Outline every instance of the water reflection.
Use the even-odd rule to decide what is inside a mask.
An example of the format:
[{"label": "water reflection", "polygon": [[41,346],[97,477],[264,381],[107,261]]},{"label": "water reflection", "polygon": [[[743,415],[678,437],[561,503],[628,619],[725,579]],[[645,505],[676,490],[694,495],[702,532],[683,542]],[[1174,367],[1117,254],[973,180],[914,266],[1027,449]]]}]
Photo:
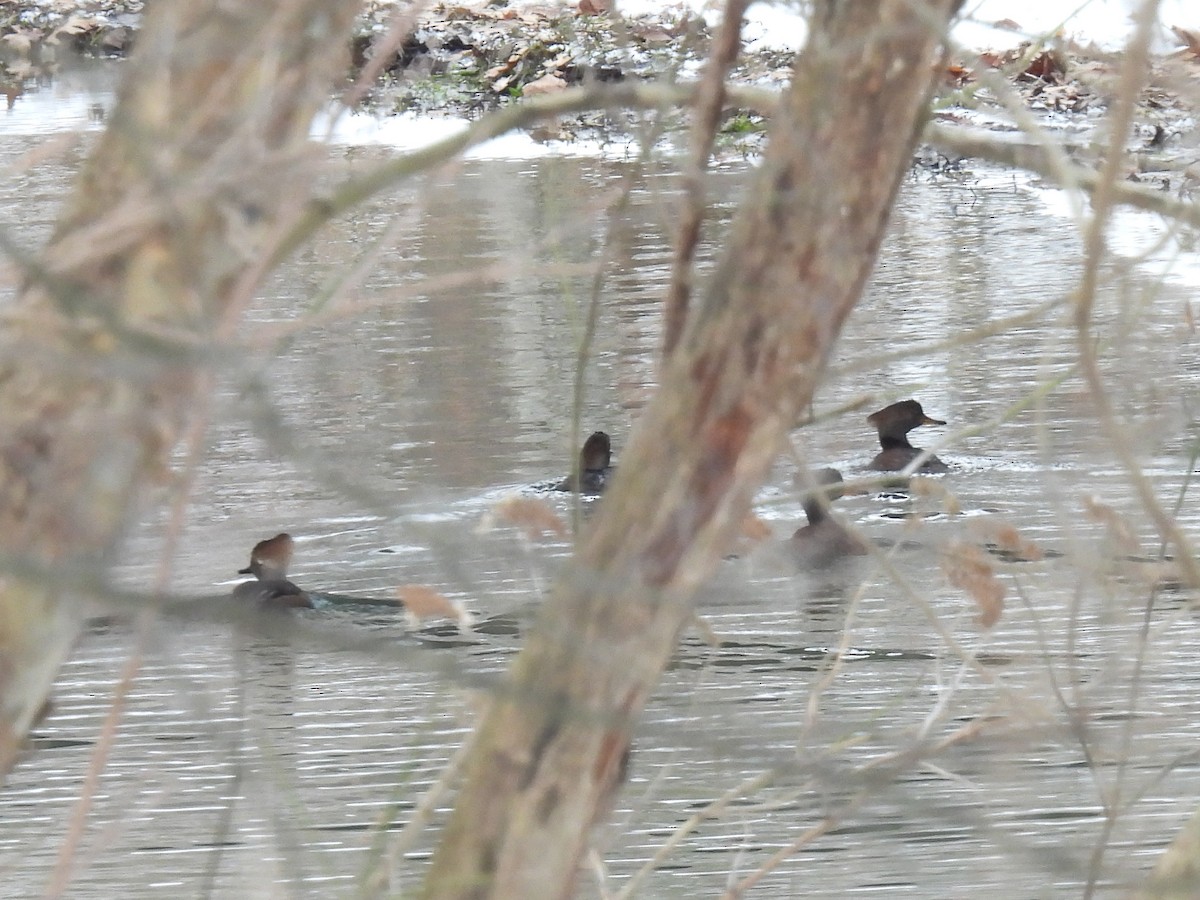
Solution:
[{"label": "water reflection", "polygon": [[[470,162],[340,221],[265,291],[241,336],[256,365],[228,375],[173,576],[177,590],[201,595],[228,590],[250,544],[284,529],[298,538],[294,580],[321,593],[380,600],[401,583],[425,584],[466,601],[480,621],[473,639],[436,626],[408,636],[397,609],[337,603],[301,621],[342,637],[376,640],[372,653],[238,635],[214,626],[166,627],[145,647],[120,623],[87,633],[56,686],[56,709],[0,802],[0,863],[15,894],[36,895],[46,886],[127,655],[145,653],[87,831],[76,881],[81,895],[177,892],[256,897],[279,889],[345,891],[405,823],[475,720],[475,690],[501,673],[570,548],[570,540],[529,541],[510,528],[477,529],[483,514],[511,490],[564,474],[571,462],[572,381],[604,235],[617,230],[623,249],[604,277],[582,412],[582,430],[605,429],[623,446],[654,373],[675,179],[670,168],[576,159]],[[1168,597],[1101,562],[1130,555],[1079,498],[1095,492],[1139,535],[1151,534],[1093,420],[1062,305],[975,343],[950,340],[1069,296],[1079,259],[1068,228],[1048,238],[1044,205],[1034,187],[1006,176],[963,183],[914,179],[904,188],[878,274],[848,324],[816,410],[852,409],[795,433],[799,457],[861,479],[877,448],[867,411],[911,395],[951,423],[925,443],[953,468],[932,490],[850,494],[837,510],[873,541],[869,558],[810,577],[781,562],[776,546],[804,520],[791,459],[779,463],[756,508],[778,539],[722,564],[639,728],[631,778],[603,844],[611,888],[616,889],[695,813],[728,792],[729,809],[700,823],[642,888],[646,896],[717,892],[823,821],[830,827],[758,886],[765,897],[895,890],[923,896],[960,896],[963,883],[1006,896],[1076,896],[1100,828],[1101,799],[1119,794],[1124,807],[1104,877],[1133,875],[1187,817],[1196,789],[1195,624],[1187,591]],[[1185,299],[1164,287],[1151,305],[1135,266],[1110,269],[1098,320],[1107,378],[1154,484],[1165,497],[1183,490],[1196,433],[1186,397],[1196,369],[1178,314]],[[1000,625],[983,631],[973,601],[947,583],[942,549],[955,542],[988,543],[1004,525],[1045,550],[1040,559],[990,559],[1009,596]],[[43,239],[73,166],[47,161],[0,186],[25,244]],[[366,277],[312,328],[296,325],[335,272],[366,247],[376,256]],[[700,256],[707,272],[747,173],[725,168],[710,184],[716,222]],[[151,518],[131,539],[122,581],[147,585],[160,550],[162,521]],[[397,889],[416,886],[435,838],[425,835],[387,864]],[[626,221],[614,230],[606,220],[617,185],[633,180]],[[340,172],[359,170],[384,150],[339,150]],[[567,522],[575,497],[541,496]],[[12,139],[0,152],[9,164],[33,145]],[[1179,516],[1192,534],[1200,531],[1192,503]],[[348,480],[370,503],[339,489]],[[1030,398],[1055,377],[1062,386]]]}]

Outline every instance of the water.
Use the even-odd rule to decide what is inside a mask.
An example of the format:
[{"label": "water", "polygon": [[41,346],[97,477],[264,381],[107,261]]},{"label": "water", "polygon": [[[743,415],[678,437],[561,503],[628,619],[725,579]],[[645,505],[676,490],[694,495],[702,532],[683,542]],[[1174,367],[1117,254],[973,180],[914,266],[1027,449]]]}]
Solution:
[{"label": "water", "polygon": [[[0,797],[0,866],[7,896],[39,896],[51,881],[83,792],[93,797],[71,866],[71,897],[351,895],[360,873],[379,863],[396,896],[419,885],[447,800],[433,802],[433,829],[395,843],[476,719],[476,693],[519,649],[519,631],[570,552],[567,540],[527,541],[509,527],[479,528],[498,499],[568,469],[575,355],[592,289],[588,271],[614,229],[619,262],[607,268],[586,380],[582,430],[609,430],[619,453],[653,385],[676,180],[668,163],[643,168],[602,158],[478,159],[397,193],[335,225],[262,291],[239,334],[245,365],[224,370],[170,578],[179,595],[227,592],[255,541],[286,529],[298,539],[293,579],[311,589],[386,600],[399,583],[426,584],[462,600],[485,625],[468,641],[439,626],[409,633],[396,609],[340,603],[297,617],[295,639],[194,622],[96,623],[82,638],[54,688],[55,709]],[[779,547],[802,519],[793,457],[780,458],[755,507],[777,538],[723,563],[646,712],[612,823],[597,834],[607,891],[617,891],[693,816],[726,797],[641,883],[640,896],[716,895],[794,843],[794,852],[765,875],[750,896],[1063,896],[1079,896],[1108,802],[1116,816],[1101,874],[1108,895],[1141,876],[1191,812],[1198,794],[1196,632],[1190,592],[1153,592],[1083,498],[1108,503],[1154,553],[1152,530],[1101,432],[1079,376],[1067,299],[1079,272],[1078,239],[1054,199],[1029,180],[983,170],[970,182],[915,176],[905,185],[876,278],[846,328],[814,412],[862,405],[793,434],[797,457],[859,477],[875,449],[865,415],[890,400],[914,395],[949,426],[916,432],[956,469],[927,494],[861,493],[837,502],[840,514],[892,550],[816,577],[795,574]],[[1106,381],[1142,465],[1168,507],[1182,488],[1194,439],[1195,336],[1186,323],[1187,292],[1151,266],[1120,259],[1107,269],[1096,321]],[[78,158],[54,156],[23,172],[12,165],[46,140],[27,118],[2,124],[3,204],[25,246],[44,240]],[[992,562],[1009,595],[999,625],[982,631],[974,606],[941,570],[947,545],[992,541],[1003,522],[1054,554],[1033,562]],[[166,516],[155,506],[129,540],[120,583],[145,590],[162,566]],[[707,271],[749,171],[734,165],[713,174],[714,219],[701,258]],[[376,254],[367,276],[310,327],[303,314],[333,277],[366,249]],[[365,169],[383,150],[341,147],[332,152],[335,176]],[[954,338],[1026,314],[999,335],[955,345]],[[632,202],[616,227],[606,211],[627,181]],[[116,726],[104,724],[125,671],[132,671]],[[1200,530],[1190,498],[1178,518],[1192,536]],[[581,876],[582,896],[599,895],[592,871]],[[566,518],[571,498],[544,498]]]}]

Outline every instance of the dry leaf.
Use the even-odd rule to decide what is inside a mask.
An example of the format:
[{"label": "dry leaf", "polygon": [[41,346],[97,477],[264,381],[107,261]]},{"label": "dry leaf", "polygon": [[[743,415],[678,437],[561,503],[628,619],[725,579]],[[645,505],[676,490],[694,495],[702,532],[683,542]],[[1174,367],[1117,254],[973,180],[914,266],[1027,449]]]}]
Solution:
[{"label": "dry leaf", "polygon": [[418,627],[423,620],[435,618],[450,618],[456,621],[461,631],[470,631],[472,619],[460,600],[450,598],[426,586],[418,585],[405,585],[396,588],[396,595],[405,608],[408,624],[413,628]]},{"label": "dry leaf", "polygon": [[14,51],[21,54],[28,54],[33,44],[32,35],[37,33],[25,31],[15,31],[3,36],[0,40],[4,41],[6,45]]},{"label": "dry leaf", "polygon": [[1181,41],[1185,46],[1185,52],[1200,60],[1200,32],[1182,28],[1175,26],[1171,26],[1171,30]]},{"label": "dry leaf", "polygon": [[567,83],[557,75],[547,74],[525,85],[521,94],[526,97],[558,93],[566,89]]},{"label": "dry leaf", "polygon": [[1084,509],[1089,518],[1104,525],[1110,537],[1119,548],[1126,552],[1133,553],[1140,549],[1140,542],[1135,533],[1125,518],[1114,508],[1100,501],[1094,496],[1088,495],[1083,498]]},{"label": "dry leaf", "polygon": [[998,555],[1010,561],[1025,562],[1039,561],[1045,558],[1045,553],[1041,547],[1021,534],[1011,523],[987,520],[973,524],[973,529]]},{"label": "dry leaf", "polygon": [[914,496],[935,498],[941,502],[944,511],[950,516],[956,516],[961,514],[961,505],[956,495],[948,489],[942,480],[926,476],[913,476],[909,482],[909,487]]},{"label": "dry leaf", "polygon": [[707,619],[693,613],[691,620],[691,624],[697,631],[702,640],[709,646],[715,648],[720,648],[723,643],[723,641],[712,627]]},{"label": "dry leaf", "polygon": [[477,530],[481,532],[489,531],[500,525],[511,525],[519,528],[527,539],[533,540],[550,535],[565,539],[569,533],[567,526],[554,509],[540,499],[513,494],[504,498],[483,515]]},{"label": "dry leaf", "polygon": [[661,27],[642,26],[633,28],[634,36],[643,43],[652,44],[666,44],[675,40],[675,36],[669,31]]},{"label": "dry leaf", "polygon": [[579,0],[577,9],[580,15],[603,15],[611,12],[614,4],[612,0]]},{"label": "dry leaf", "polygon": [[95,22],[91,19],[78,16],[71,16],[67,21],[53,31],[52,36],[64,35],[73,36],[91,30],[95,28]]},{"label": "dry leaf", "polygon": [[1024,71],[1024,75],[1049,81],[1066,72],[1066,66],[1065,59],[1059,54],[1050,50],[1045,50],[1040,53],[1029,62]]},{"label": "dry leaf", "polygon": [[947,81],[951,84],[957,86],[961,86],[967,83],[973,76],[972,70],[962,65],[956,64],[950,64],[945,67],[944,72]]},{"label": "dry leaf", "polygon": [[494,80],[513,71],[514,67],[521,59],[514,55],[504,62],[493,67],[487,70],[484,77],[489,80]]},{"label": "dry leaf", "polygon": [[752,512],[748,512],[741,522],[741,536],[753,542],[758,542],[770,538],[774,532],[767,523]]},{"label": "dry leaf", "polygon": [[985,554],[978,548],[968,544],[957,542],[950,545],[942,559],[942,568],[951,584],[967,593],[975,602],[979,611],[977,621],[982,628],[991,628],[998,622],[1004,609],[1005,587],[996,577],[993,569]]},{"label": "dry leaf", "polygon": [[1177,589],[1186,583],[1186,578],[1179,563],[1172,559],[1151,560],[1147,559],[1126,558],[1117,561],[1117,571],[1123,579],[1162,589]]},{"label": "dry leaf", "polygon": [[123,26],[118,26],[105,30],[98,44],[106,49],[119,50],[124,49],[130,40],[130,33],[129,29]]}]

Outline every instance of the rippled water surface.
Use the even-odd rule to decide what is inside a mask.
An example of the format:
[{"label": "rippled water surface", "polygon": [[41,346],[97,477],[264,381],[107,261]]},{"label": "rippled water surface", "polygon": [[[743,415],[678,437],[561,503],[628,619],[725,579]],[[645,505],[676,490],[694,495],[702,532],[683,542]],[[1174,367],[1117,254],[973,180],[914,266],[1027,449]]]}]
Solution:
[{"label": "rippled water surface", "polygon": [[[617,890],[660,852],[640,896],[715,896],[789,847],[748,896],[1078,896],[1094,864],[1106,895],[1146,873],[1200,797],[1197,625],[1186,591],[1151,591],[1146,564],[1158,546],[1080,381],[1067,301],[1080,271],[1076,229],[1048,194],[1027,180],[984,170],[959,177],[912,176],[904,187],[876,277],[846,328],[813,413],[761,492],[756,510],[776,536],[722,564],[646,712],[612,823],[596,833],[597,867],[580,878],[584,897]],[[0,797],[0,864],[5,896],[38,896],[69,873],[71,896],[351,896],[362,873],[376,866],[398,896],[417,887],[449,801],[425,798],[475,721],[477,691],[502,671],[570,547],[564,540],[527,541],[510,527],[483,527],[498,499],[566,471],[571,455],[572,386],[594,284],[585,264],[608,255],[585,372],[581,429],[607,429],[620,452],[652,387],[677,182],[669,165],[579,158],[480,159],[407,186],[335,225],[261,292],[240,334],[239,363],[224,363],[178,546],[168,557],[168,515],[156,506],[130,538],[120,583],[147,590],[166,564],[175,594],[226,593],[255,541],[286,529],[298,539],[293,579],[317,592],[386,601],[398,584],[426,584],[462,600],[482,624],[471,639],[440,625],[411,632],[394,607],[323,600],[291,636],[195,622],[96,620],[61,673],[50,716]],[[1187,288],[1161,276],[1162,258],[1153,266],[1121,260],[1106,269],[1095,331],[1116,412],[1155,492],[1171,509],[1192,465],[1197,367]],[[910,395],[949,425],[917,432],[954,470],[921,491],[853,493],[837,509],[881,546],[879,554],[821,574],[797,574],[781,545],[803,517],[793,475],[805,460],[859,477],[874,451],[867,412]],[[44,240],[78,159],[70,153],[26,163],[47,138],[13,112],[0,122],[4,209],[15,239],[31,247]],[[1008,525],[1048,553],[1038,561],[990,561],[1008,594],[1004,615],[991,631],[979,628],[976,607],[943,573],[947,546],[994,542]],[[703,265],[708,271],[751,167],[717,170]],[[365,170],[386,150],[335,147],[334,178]],[[367,264],[331,308],[321,299],[366,253]],[[726,801],[668,850],[672,833],[718,798]],[[1186,493],[1178,517],[1190,535],[1200,534],[1195,504]],[[1140,551],[1117,541],[1104,515],[1142,537]],[[433,827],[411,840],[403,828],[427,814]],[[572,499],[550,494],[543,499],[568,519]],[[1145,235],[1156,223],[1141,218],[1122,226]]]}]

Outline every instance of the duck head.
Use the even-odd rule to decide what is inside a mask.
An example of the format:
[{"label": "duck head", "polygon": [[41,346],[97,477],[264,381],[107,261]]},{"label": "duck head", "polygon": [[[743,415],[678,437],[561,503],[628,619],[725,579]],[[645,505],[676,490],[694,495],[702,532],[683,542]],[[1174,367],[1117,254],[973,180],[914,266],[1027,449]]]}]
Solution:
[{"label": "duck head", "polygon": [[591,434],[586,440],[581,450],[580,457],[580,470],[584,472],[600,470],[609,468],[611,461],[611,444],[609,436],[604,431],[598,431]]},{"label": "duck head", "polygon": [[910,431],[921,425],[946,425],[945,421],[932,418],[925,413],[920,403],[912,398],[892,404],[870,415],[867,419],[868,423],[874,426],[877,430],[881,444],[884,449],[894,446],[909,446],[907,436]]},{"label": "duck head", "polygon": [[273,537],[262,541],[253,548],[249,565],[242,569],[238,570],[238,574],[251,574],[263,581],[272,578],[281,579],[285,576],[293,555],[294,541],[288,533],[280,533]]}]

